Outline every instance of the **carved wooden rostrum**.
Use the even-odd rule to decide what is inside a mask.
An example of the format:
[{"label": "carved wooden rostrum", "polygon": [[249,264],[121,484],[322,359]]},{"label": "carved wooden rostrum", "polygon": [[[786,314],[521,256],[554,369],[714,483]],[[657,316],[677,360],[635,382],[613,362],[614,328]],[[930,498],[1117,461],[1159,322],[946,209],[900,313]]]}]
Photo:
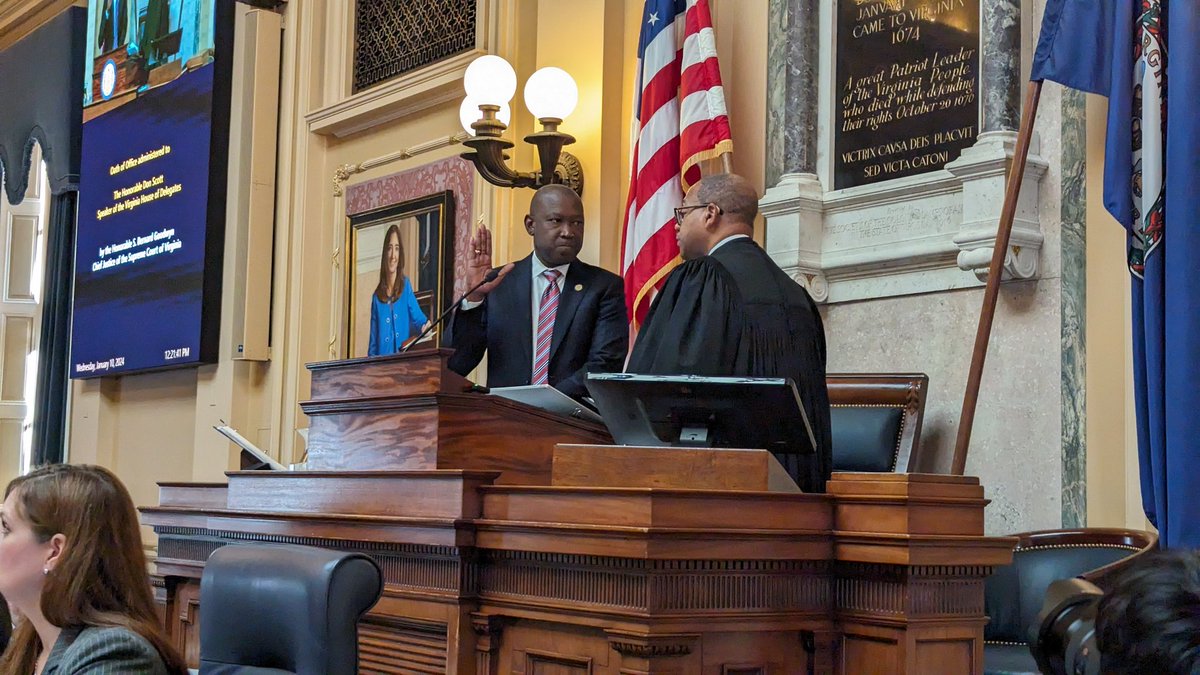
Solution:
[{"label": "carved wooden rostrum", "polygon": [[[250,542],[286,542],[366,552],[378,561],[386,578],[383,597],[360,624],[361,672],[534,673],[982,673],[983,578],[1010,559],[1013,540],[983,537],[983,491],[975,478],[900,474],[835,474],[826,495],[737,490],[505,484],[503,471],[431,469],[410,471],[232,472],[226,484],[161,484],[159,506],[143,509],[143,521],[159,534],[158,575],[164,579],[160,592],[172,637],[194,663],[198,652],[198,586],[205,559],[218,546]],[[528,445],[528,438],[492,438],[492,456]]]}]

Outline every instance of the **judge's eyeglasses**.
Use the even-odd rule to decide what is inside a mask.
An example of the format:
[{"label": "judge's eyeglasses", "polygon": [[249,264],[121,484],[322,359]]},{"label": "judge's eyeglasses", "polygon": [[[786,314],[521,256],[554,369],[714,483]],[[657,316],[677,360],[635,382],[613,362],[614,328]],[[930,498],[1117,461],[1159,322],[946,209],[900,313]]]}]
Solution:
[{"label": "judge's eyeglasses", "polygon": [[707,203],[691,205],[686,205],[674,208],[674,215],[676,223],[682,225],[683,220],[687,212],[691,210],[712,206],[716,208],[718,215],[723,215],[723,210],[719,205],[711,202]]}]

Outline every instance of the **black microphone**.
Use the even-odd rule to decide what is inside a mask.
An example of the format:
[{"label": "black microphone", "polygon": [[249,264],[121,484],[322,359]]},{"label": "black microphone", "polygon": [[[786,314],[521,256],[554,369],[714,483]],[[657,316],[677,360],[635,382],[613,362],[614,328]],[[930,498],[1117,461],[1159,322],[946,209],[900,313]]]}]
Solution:
[{"label": "black microphone", "polygon": [[414,345],[418,343],[429,333],[438,326],[472,293],[483,285],[494,281],[500,274],[501,268],[494,268],[489,270],[482,280],[477,284],[465,292],[438,317],[415,338],[402,347],[399,353],[405,353]]}]

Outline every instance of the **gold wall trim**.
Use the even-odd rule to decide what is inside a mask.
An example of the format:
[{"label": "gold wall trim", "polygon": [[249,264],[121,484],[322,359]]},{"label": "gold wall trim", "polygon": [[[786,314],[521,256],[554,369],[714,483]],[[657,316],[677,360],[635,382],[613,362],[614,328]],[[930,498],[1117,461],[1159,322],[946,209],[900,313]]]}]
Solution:
[{"label": "gold wall trim", "polygon": [[86,7],[86,0],[0,0],[0,52],[26,36],[51,19],[72,6]]},{"label": "gold wall trim", "polygon": [[462,81],[467,65],[483,52],[479,50],[472,50],[414,72],[409,76],[403,76],[308,113],[305,118],[311,132],[321,135],[340,137],[348,136],[463,97]]},{"label": "gold wall trim", "polygon": [[344,196],[344,187],[346,183],[353,175],[397,161],[405,160],[426,152],[462,143],[470,136],[464,132],[460,132],[449,136],[436,138],[404,149],[354,164],[343,164],[334,171],[333,182],[333,196],[338,197]]}]

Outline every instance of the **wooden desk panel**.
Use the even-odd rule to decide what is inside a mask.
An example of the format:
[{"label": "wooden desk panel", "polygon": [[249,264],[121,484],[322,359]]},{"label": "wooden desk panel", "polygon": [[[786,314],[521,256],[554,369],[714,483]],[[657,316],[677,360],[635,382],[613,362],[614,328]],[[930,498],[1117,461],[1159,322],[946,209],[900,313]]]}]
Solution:
[{"label": "wooden desk panel", "polygon": [[[984,493],[976,478],[911,474],[835,473],[824,495],[725,489],[743,484],[706,469],[703,491],[665,470],[656,471],[648,487],[586,486],[586,471],[574,470],[569,486],[551,486],[553,454],[557,443],[610,443],[604,428],[466,390],[471,383],[448,371],[446,350],[311,365],[313,400],[301,404],[311,421],[308,473],[233,472],[227,485],[162,483],[159,505],[141,512],[159,536],[156,589],[172,637],[194,666],[198,656],[199,579],[208,556],[220,546],[250,542],[289,543],[365,552],[379,563],[385,580],[382,598],[359,625],[361,672],[484,675],[528,673],[759,675],[981,674],[982,670],[983,582],[994,566],[1009,563],[1015,540],[983,537]],[[625,458],[623,471],[639,472],[638,448],[624,448],[607,454]],[[660,467],[670,449],[651,449]],[[605,465],[603,475],[621,476]]]},{"label": "wooden desk panel", "polygon": [[[367,552],[379,562],[385,574],[385,596],[364,620],[360,634],[363,672],[409,673],[442,668],[451,673],[509,673],[532,667],[596,673],[802,673],[908,673],[981,673],[983,578],[1011,555],[1012,541],[983,537],[969,527],[957,534],[917,535],[867,531],[858,518],[841,524],[838,516],[880,491],[896,510],[922,509],[942,501],[944,508],[982,510],[983,502],[946,489],[952,483],[912,481],[904,486],[837,475],[837,494],[824,495],[644,489],[495,486],[487,474],[442,471],[349,474],[311,472],[292,476],[245,472],[232,473],[228,499],[256,509],[212,508],[214,490],[164,485],[164,500],[173,506],[143,509],[143,520],[158,531],[161,595],[177,643],[195,655],[198,580],[206,558],[217,546],[247,542],[288,542]],[[411,499],[392,500],[393,487]],[[381,515],[380,500],[396,513]],[[978,488],[965,478],[959,488]],[[321,512],[335,503],[338,513]]]}]

